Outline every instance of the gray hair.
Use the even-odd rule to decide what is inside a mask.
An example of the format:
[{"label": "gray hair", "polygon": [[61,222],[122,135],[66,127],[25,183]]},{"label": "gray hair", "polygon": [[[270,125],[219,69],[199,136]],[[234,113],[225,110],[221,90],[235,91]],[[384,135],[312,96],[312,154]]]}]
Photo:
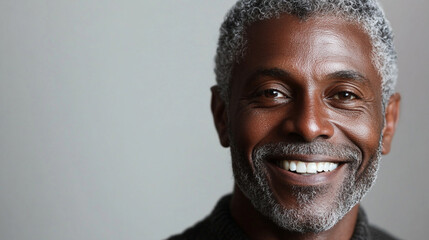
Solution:
[{"label": "gray hair", "polygon": [[382,91],[383,107],[387,103],[390,97],[394,92],[394,88],[397,80],[397,57],[393,42],[393,35],[391,27],[382,9],[376,0],[239,0],[228,13],[220,29],[220,34],[215,62],[215,68],[216,80],[219,87],[222,99],[228,104],[229,101],[231,76],[234,64],[238,63],[245,56],[246,44],[246,28],[254,22],[264,20],[275,18],[279,18],[282,13],[294,15],[301,19],[305,19],[315,15],[332,15],[358,23],[370,38],[372,46],[372,61],[382,79]]}]

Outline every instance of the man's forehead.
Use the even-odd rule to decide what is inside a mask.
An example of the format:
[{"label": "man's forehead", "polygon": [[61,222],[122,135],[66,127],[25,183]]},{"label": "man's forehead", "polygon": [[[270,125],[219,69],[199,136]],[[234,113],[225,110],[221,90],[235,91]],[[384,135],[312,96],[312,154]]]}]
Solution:
[{"label": "man's forehead", "polygon": [[372,46],[368,35],[357,24],[338,17],[330,16],[322,16],[312,17],[304,20],[284,13],[280,18],[272,19],[256,22],[249,27],[246,35],[247,45],[244,57],[235,67],[234,72],[235,77],[248,78],[252,75],[265,69],[281,69],[289,75],[310,74],[342,77],[347,73],[354,73],[346,75],[355,79],[373,79],[381,80],[372,60]]},{"label": "man's forehead", "polygon": [[[297,43],[302,42],[313,36],[319,38],[316,40],[322,44],[325,39],[321,38],[320,32],[325,32],[332,35],[348,35],[352,33],[359,33],[362,40],[369,44],[371,43],[369,35],[364,30],[363,26],[355,21],[349,20],[343,17],[331,15],[315,15],[304,19],[296,16],[284,13],[278,17],[254,22],[247,27],[245,36],[247,40],[249,40],[256,35],[263,35],[267,36],[274,33],[278,35],[284,35],[284,33],[288,34],[284,37],[296,38]],[[293,32],[293,35],[289,33]],[[307,38],[300,38],[303,37],[304,36]]]}]

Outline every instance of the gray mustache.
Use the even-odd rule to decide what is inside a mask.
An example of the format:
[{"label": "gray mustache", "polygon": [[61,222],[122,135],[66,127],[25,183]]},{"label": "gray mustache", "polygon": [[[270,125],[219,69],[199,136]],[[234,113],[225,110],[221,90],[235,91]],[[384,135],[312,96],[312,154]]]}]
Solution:
[{"label": "gray mustache", "polygon": [[354,147],[347,145],[335,145],[331,143],[323,141],[317,141],[319,142],[303,143],[286,143],[282,142],[276,143],[270,143],[256,147],[253,152],[253,160],[261,160],[269,158],[280,158],[286,155],[322,155],[340,159],[348,159],[353,161],[359,163],[361,158],[361,154],[359,150]]}]

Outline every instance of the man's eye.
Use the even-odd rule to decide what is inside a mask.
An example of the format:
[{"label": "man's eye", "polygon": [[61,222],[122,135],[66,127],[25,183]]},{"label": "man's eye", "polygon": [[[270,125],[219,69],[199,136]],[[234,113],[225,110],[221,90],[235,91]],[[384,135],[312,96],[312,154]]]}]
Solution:
[{"label": "man's eye", "polygon": [[343,92],[340,92],[334,95],[332,98],[336,100],[351,100],[358,99],[358,96],[355,94],[351,92],[345,91],[341,91]]},{"label": "man's eye", "polygon": [[279,91],[274,89],[266,89],[268,90],[264,90],[262,94],[265,97],[270,98],[274,98],[285,97],[285,95]]}]

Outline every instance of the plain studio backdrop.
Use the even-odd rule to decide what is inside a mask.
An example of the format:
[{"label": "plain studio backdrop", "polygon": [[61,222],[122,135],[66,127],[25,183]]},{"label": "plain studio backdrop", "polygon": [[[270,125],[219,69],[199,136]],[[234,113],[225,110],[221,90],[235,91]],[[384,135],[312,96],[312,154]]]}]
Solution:
[{"label": "plain studio backdrop", "polygon": [[[229,151],[219,145],[209,108],[210,88],[215,82],[213,63],[219,27],[227,10],[233,5],[234,0],[165,0],[161,1],[137,0],[117,1],[73,0],[0,0],[0,239],[16,240],[37,239],[161,239],[183,230],[208,214],[220,197],[232,190],[233,182]],[[395,31],[399,60],[400,76],[397,90],[402,93],[403,99],[400,122],[391,153],[383,159],[377,184],[363,202],[371,222],[404,239],[426,239],[429,232],[429,187],[427,176],[429,165],[429,109],[428,105],[429,47],[429,2],[424,0],[383,0],[383,4]]]}]

